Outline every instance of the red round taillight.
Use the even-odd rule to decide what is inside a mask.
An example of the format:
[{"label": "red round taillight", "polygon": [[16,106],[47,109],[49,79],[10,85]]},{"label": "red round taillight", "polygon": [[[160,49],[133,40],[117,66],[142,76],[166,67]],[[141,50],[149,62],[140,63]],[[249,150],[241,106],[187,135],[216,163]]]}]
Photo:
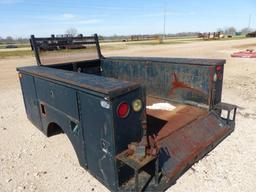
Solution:
[{"label": "red round taillight", "polygon": [[220,65],[216,67],[217,72],[218,71],[221,71],[222,69],[222,65],[221,67]]},{"label": "red round taillight", "polygon": [[122,103],[120,103],[117,109],[117,113],[120,118],[124,118],[128,116],[129,112],[129,107],[128,103],[124,102]]}]

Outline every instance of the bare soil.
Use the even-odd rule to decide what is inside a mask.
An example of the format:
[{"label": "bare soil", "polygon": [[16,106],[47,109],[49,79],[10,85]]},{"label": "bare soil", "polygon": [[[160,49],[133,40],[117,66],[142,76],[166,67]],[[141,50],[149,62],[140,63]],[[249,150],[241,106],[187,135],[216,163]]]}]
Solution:
[{"label": "bare soil", "polygon": [[[256,188],[256,59],[234,58],[229,57],[232,52],[251,48],[256,49],[256,39],[246,39],[242,40],[197,42],[183,44],[176,44],[144,46],[141,45],[119,50],[102,50],[105,56],[115,55],[136,56],[153,56],[210,58],[227,59],[227,63],[225,67],[223,94],[223,101],[239,105],[236,125],[236,129],[234,133],[226,139],[204,158],[197,163],[182,176],[168,191],[177,192],[201,192],[209,191],[224,192],[253,192]],[[47,138],[42,134],[27,120],[24,108],[22,96],[16,71],[16,67],[30,65],[36,62],[33,57],[15,57],[17,58],[0,59],[0,191],[57,191],[61,192],[66,191],[109,191],[85,170],[79,166],[75,153],[67,137],[63,134]]]}]

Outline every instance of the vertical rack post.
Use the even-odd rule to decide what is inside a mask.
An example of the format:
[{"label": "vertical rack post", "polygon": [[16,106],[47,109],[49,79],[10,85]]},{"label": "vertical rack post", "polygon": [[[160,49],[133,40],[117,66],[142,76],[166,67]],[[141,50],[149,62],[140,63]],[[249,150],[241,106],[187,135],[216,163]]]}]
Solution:
[{"label": "vertical rack post", "polygon": [[96,45],[98,55],[99,59],[103,58],[103,56],[102,56],[99,43],[98,36],[97,34],[94,34],[94,37]]},{"label": "vertical rack post", "polygon": [[40,67],[41,63],[39,55],[38,48],[36,43],[35,36],[33,35],[31,35],[31,39],[30,40],[32,47],[32,49],[34,52],[38,67],[39,65]]}]

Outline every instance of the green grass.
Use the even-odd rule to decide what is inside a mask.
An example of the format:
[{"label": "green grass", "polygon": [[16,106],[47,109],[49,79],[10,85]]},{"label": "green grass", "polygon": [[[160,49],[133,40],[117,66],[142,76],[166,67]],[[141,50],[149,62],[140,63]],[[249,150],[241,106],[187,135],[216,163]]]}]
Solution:
[{"label": "green grass", "polygon": [[[117,42],[113,43],[113,42],[106,43],[101,43],[101,48],[104,50],[115,50],[126,49],[130,47],[143,45],[144,46],[163,45],[182,44],[199,41],[203,41],[205,40],[199,38],[193,37],[187,37],[181,38],[183,37],[179,38],[166,38],[162,43],[158,40],[138,41],[121,42]],[[0,51],[0,59],[9,57],[13,57],[32,56],[33,54],[34,53],[30,50],[16,50],[14,49],[5,51],[4,49],[6,45],[2,44],[0,44],[0,49],[2,49],[2,51]],[[218,40],[208,40],[211,41],[218,41],[237,40],[243,39],[247,38],[243,35],[239,36],[234,36],[231,38],[226,38]],[[30,47],[30,45],[28,44],[20,44],[19,43],[18,48],[23,48]],[[71,52],[76,52],[76,49]]]},{"label": "green grass", "polygon": [[18,50],[16,51],[0,51],[0,59],[6,58],[9,57],[18,57],[27,56],[31,56],[33,55],[32,51],[28,50]]},{"label": "green grass", "polygon": [[31,47],[30,44],[18,44],[18,46],[17,44],[18,48],[26,48],[26,47],[30,48]]}]

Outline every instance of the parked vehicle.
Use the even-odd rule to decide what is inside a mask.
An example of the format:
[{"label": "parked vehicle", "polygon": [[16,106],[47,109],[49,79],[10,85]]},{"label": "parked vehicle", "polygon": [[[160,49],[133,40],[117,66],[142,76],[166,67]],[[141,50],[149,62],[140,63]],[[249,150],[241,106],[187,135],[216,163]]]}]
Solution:
[{"label": "parked vehicle", "polygon": [[18,48],[17,45],[11,44],[9,44],[4,47],[6,48]]},{"label": "parked vehicle", "polygon": [[[52,54],[51,48],[42,50],[39,45],[45,41],[51,41],[58,45],[63,42],[61,38],[39,38],[31,37],[31,42],[38,65],[17,68],[19,75],[27,116],[30,121],[42,132],[47,136],[51,136],[63,132],[67,135],[73,146],[77,155],[80,165],[86,169],[111,191],[150,191],[164,191],[169,187],[192,165],[210,151],[234,130],[237,106],[221,102],[223,75],[225,60],[144,57],[106,57],[102,56],[97,36],[89,37],[82,37],[82,42],[89,48],[78,50],[73,50],[65,52],[61,51]],[[227,111],[227,116],[223,116],[223,111]]]},{"label": "parked vehicle", "polygon": [[247,34],[246,33],[246,37],[256,37],[256,31],[252,32],[251,32]]}]

